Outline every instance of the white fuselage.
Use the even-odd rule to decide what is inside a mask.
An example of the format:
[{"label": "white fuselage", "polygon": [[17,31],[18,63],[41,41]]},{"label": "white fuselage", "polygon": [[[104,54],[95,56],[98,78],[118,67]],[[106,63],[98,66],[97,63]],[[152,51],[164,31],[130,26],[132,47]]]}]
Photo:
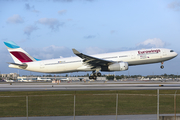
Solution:
[{"label": "white fuselage", "polygon": [[[177,53],[169,49],[159,48],[155,48],[151,49],[137,50],[131,51],[117,52],[111,53],[99,54],[90,56],[94,57],[110,61],[118,62],[123,61],[123,62],[127,62],[129,66],[135,65],[146,64],[162,62],[169,60],[177,56]],[[79,57],[70,57],[66,58],[62,58],[56,59],[44,60],[32,62],[25,63],[27,64],[27,68],[23,70],[25,70],[37,72],[48,73],[63,73],[81,71],[92,71],[91,67],[84,63],[83,64],[83,60]],[[17,66],[13,65],[9,65],[9,67],[15,68],[19,68]]]}]

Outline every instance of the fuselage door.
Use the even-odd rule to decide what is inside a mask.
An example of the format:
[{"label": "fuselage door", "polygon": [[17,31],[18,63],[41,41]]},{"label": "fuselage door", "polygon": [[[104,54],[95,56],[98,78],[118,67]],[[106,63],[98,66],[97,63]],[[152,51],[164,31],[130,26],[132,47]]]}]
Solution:
[{"label": "fuselage door", "polygon": [[135,59],[136,57],[135,53],[132,52],[131,55],[131,59]]},{"label": "fuselage door", "polygon": [[40,69],[43,69],[44,67],[44,62],[40,62]]},{"label": "fuselage door", "polygon": [[164,50],[162,50],[162,56],[167,56],[167,52]]}]

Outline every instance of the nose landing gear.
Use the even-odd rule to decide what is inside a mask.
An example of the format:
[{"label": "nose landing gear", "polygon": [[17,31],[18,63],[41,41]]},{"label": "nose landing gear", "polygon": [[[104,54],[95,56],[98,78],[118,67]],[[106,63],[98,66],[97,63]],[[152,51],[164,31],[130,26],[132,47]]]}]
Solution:
[{"label": "nose landing gear", "polygon": [[161,64],[160,68],[163,69],[164,68],[163,63],[165,62],[161,62]]}]

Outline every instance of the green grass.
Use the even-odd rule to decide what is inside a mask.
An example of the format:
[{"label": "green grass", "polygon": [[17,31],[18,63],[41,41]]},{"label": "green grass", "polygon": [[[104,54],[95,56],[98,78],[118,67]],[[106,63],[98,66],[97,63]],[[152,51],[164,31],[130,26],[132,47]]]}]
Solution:
[{"label": "green grass", "polygon": [[[24,92],[26,91],[20,92],[0,92],[0,117],[7,117],[26,116],[26,96],[28,96],[28,115],[31,116],[72,116],[74,107],[74,95],[76,95],[76,115],[116,115],[116,94],[118,94],[118,115],[139,114],[156,114],[157,106],[157,90],[108,90],[106,91],[32,91]],[[175,90],[160,90],[160,114],[169,113],[174,113],[174,96]],[[180,92],[178,89],[177,94],[176,104],[177,106],[177,113],[180,113]],[[161,95],[165,93],[167,95]]]},{"label": "green grass", "polygon": [[135,96],[130,96],[122,95],[124,96],[119,96],[118,114],[124,115],[133,114],[156,114],[157,104],[156,105],[157,97],[155,96],[139,96],[141,95]]},{"label": "green grass", "polygon": [[29,116],[64,116],[64,115],[68,116],[72,116],[73,114],[73,96],[50,96],[52,97],[46,96],[35,96],[37,97],[33,96],[30,96],[29,99]]},{"label": "green grass", "polygon": [[77,101],[76,104],[76,115],[111,115],[115,114],[116,107],[115,109],[116,103],[116,96],[114,95],[77,95],[76,100]]},{"label": "green grass", "polygon": [[7,116],[11,117],[18,116],[25,116],[26,114],[26,110],[25,112],[26,108],[26,104],[25,97],[0,97],[0,116],[2,117]]}]

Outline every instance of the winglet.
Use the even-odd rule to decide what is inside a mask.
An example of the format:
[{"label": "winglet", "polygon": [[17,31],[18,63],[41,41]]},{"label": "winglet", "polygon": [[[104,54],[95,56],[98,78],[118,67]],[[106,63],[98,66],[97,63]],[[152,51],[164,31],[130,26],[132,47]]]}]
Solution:
[{"label": "winglet", "polygon": [[74,54],[76,54],[76,55],[81,53],[79,52],[75,49],[72,49]]}]

